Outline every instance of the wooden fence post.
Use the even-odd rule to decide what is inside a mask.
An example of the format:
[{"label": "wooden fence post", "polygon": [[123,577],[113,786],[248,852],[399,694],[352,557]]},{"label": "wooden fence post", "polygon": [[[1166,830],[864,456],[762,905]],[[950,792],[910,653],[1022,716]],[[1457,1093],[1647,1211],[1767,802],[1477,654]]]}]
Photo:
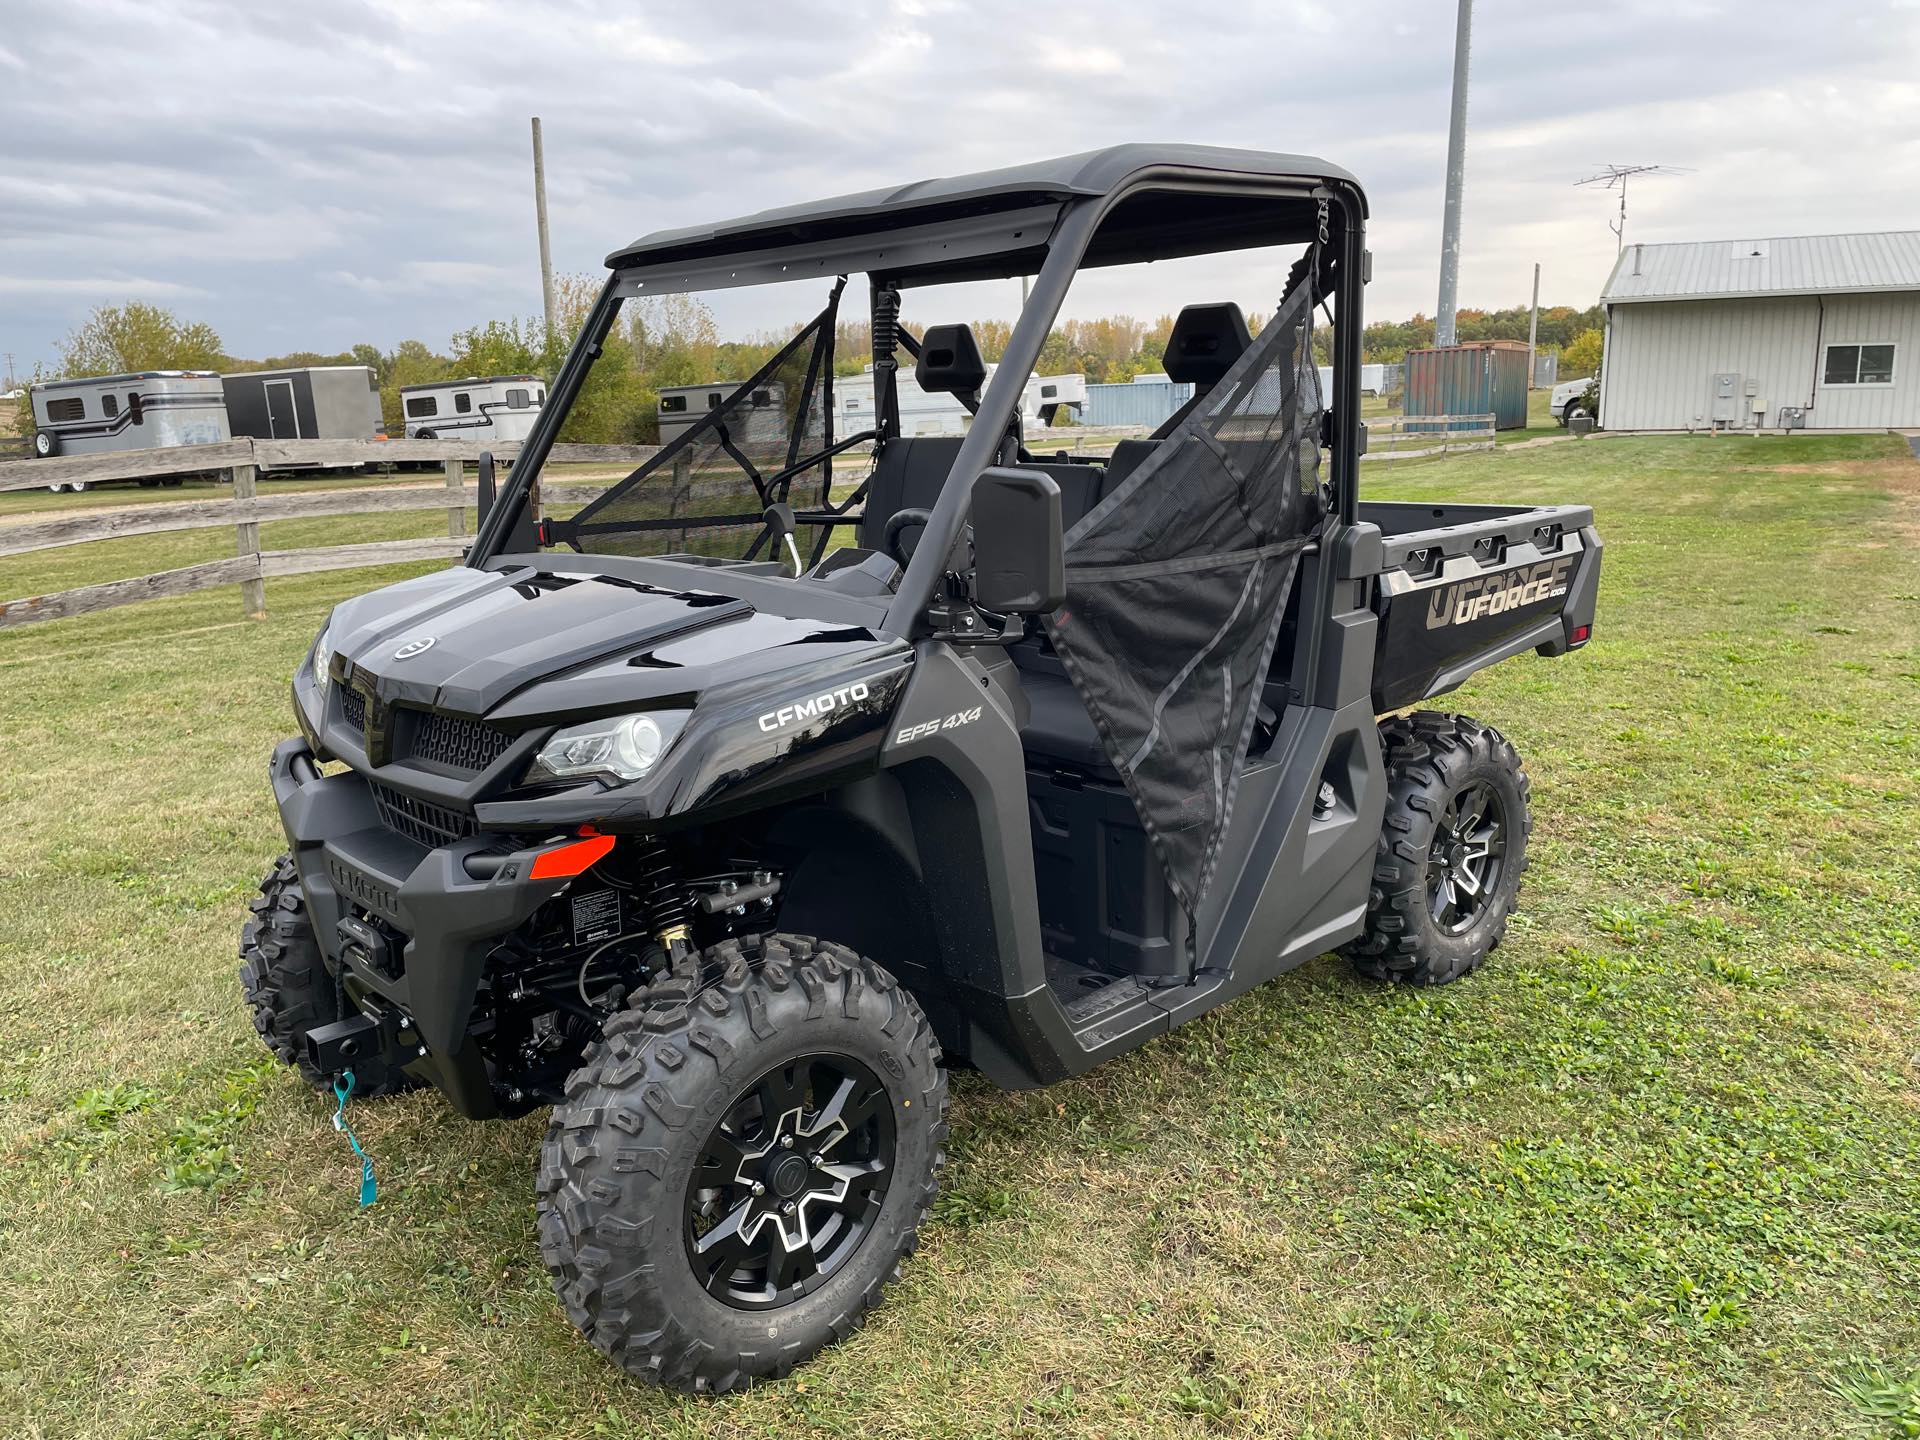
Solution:
[{"label": "wooden fence post", "polygon": [[[264,577],[257,571],[252,578],[242,578],[241,593],[245,618],[265,620]],[[258,465],[251,463],[231,467],[232,497],[235,502],[252,501],[257,495]],[[236,523],[237,551],[242,558],[257,557],[260,553],[260,528],[258,522],[244,522]]]},{"label": "wooden fence post", "polygon": [[445,484],[448,492],[447,525],[449,538],[460,538],[466,535],[464,487],[465,464],[460,458],[448,458],[444,464]]}]

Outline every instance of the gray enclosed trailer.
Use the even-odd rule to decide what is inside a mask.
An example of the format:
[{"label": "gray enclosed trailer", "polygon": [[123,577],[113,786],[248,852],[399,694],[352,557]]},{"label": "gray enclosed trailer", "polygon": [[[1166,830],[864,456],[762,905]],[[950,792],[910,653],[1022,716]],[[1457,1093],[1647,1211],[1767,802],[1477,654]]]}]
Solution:
[{"label": "gray enclosed trailer", "polygon": [[374,439],[383,427],[377,384],[372,368],[355,364],[290,368],[236,373],[223,376],[229,424],[233,435],[265,439]]},{"label": "gray enclosed trailer", "polygon": [[[221,376],[211,371],[156,371],[36,383],[29,390],[35,425],[35,453],[42,458],[219,443],[231,439]],[[84,481],[73,484],[74,489],[87,488]]]},{"label": "gray enclosed trailer", "polygon": [[370,366],[340,365],[289,368],[229,374],[223,377],[228,418],[233,435],[265,439],[340,439],[371,440],[385,435],[376,377]]}]

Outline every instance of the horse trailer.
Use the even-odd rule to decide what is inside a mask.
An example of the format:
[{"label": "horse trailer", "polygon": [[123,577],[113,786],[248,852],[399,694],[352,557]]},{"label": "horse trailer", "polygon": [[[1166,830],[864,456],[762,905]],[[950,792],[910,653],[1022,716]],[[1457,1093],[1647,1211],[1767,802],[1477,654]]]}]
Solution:
[{"label": "horse trailer", "polygon": [[546,399],[546,381],[532,375],[476,377],[401,387],[406,438],[428,439],[447,438],[485,442],[526,439]]},{"label": "horse trailer", "polygon": [[377,382],[372,368],[355,364],[288,368],[226,374],[223,380],[229,427],[234,436],[261,439],[375,439],[383,429]]},{"label": "horse trailer", "polygon": [[[701,384],[660,387],[658,406],[659,444],[666,445],[686,431],[740,387],[738,381],[716,381]],[[784,427],[790,419],[786,411],[786,389],[783,381],[771,380],[747,396],[744,405],[750,425],[763,411],[777,426]]]},{"label": "horse trailer", "polygon": [[211,371],[153,371],[110,376],[40,382],[29,387],[36,433],[34,450],[38,456],[80,455],[225,442],[230,436],[221,376]]},{"label": "horse trailer", "polygon": [[[896,403],[903,437],[963,435],[971,422],[972,414],[958,395],[923,391],[908,371],[901,371],[896,378]],[[1083,373],[1051,376],[1029,376],[1020,396],[1019,412],[1023,427],[1051,426],[1062,408],[1083,415],[1088,402],[1088,385]],[[852,434],[875,427],[874,393],[869,383],[848,384],[840,396],[836,433]],[[997,363],[986,366],[988,381],[997,370]],[[873,368],[869,365],[865,375],[870,382]]]}]

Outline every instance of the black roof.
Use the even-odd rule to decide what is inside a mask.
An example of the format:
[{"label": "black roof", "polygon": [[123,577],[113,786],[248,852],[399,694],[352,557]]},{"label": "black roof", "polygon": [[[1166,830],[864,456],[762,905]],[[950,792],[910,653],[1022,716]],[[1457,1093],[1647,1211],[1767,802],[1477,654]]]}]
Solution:
[{"label": "black roof", "polygon": [[1349,172],[1312,156],[1198,145],[1133,143],[1005,168],[882,188],[769,210],[719,223],[656,231],[607,256],[610,268],[693,259],[796,243],[828,235],[894,228],[957,216],[1023,208],[1112,193],[1144,171],[1168,166],[1233,176],[1358,183]]}]

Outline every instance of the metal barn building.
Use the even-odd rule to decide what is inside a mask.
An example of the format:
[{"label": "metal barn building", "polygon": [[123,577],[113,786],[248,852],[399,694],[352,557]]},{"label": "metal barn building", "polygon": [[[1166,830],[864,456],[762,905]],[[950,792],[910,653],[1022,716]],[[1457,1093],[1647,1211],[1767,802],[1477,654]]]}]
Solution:
[{"label": "metal barn building", "polygon": [[1627,246],[1601,295],[1607,318],[1600,421],[1604,428],[1625,430],[1920,428],[1920,230],[1873,233]]}]

